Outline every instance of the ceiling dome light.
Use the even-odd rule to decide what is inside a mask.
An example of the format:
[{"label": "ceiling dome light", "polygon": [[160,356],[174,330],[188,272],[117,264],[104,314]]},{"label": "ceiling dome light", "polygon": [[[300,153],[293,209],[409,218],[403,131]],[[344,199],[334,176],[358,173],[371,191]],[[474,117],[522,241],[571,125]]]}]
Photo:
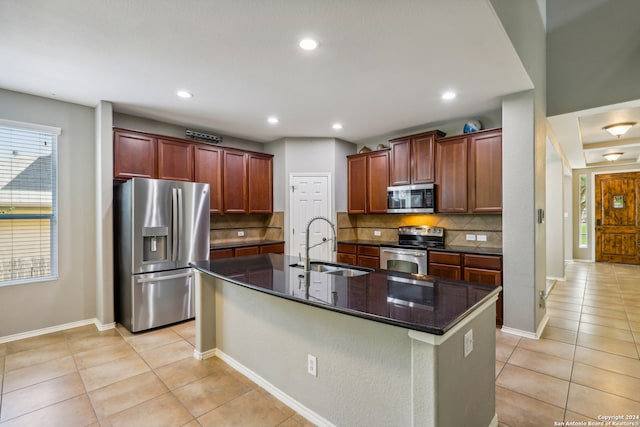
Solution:
[{"label": "ceiling dome light", "polygon": [[619,152],[614,152],[612,153],[607,153],[603,155],[604,158],[609,161],[614,161],[624,154],[625,153]]},{"label": "ceiling dome light", "polygon": [[316,40],[308,38],[304,39],[302,39],[299,43],[299,47],[303,49],[304,50],[313,50],[317,48],[318,44]]},{"label": "ceiling dome light", "polygon": [[192,98],[194,95],[191,93],[185,90],[180,90],[176,93],[178,97],[185,98],[185,99]]},{"label": "ceiling dome light", "polygon": [[272,116],[267,119],[268,123],[272,124],[276,124],[279,123],[279,119],[276,117]]},{"label": "ceiling dome light", "polygon": [[451,100],[455,98],[456,97],[456,93],[452,91],[448,91],[448,92],[443,93],[442,98],[444,100]]},{"label": "ceiling dome light", "polygon": [[625,122],[621,123],[617,123],[613,124],[603,127],[603,129],[610,133],[610,134],[619,138],[629,130],[632,126],[636,124],[636,122]]},{"label": "ceiling dome light", "polygon": [[339,123],[336,123],[332,125],[332,128],[335,130],[339,130],[343,128],[343,125]]}]

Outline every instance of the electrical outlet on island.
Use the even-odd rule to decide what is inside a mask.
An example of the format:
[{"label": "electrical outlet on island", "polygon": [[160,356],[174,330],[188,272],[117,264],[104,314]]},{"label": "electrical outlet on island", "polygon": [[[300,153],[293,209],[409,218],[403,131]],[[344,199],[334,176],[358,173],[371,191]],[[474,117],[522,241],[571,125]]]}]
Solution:
[{"label": "electrical outlet on island", "polygon": [[381,236],[381,231],[377,230],[374,230],[374,236]]},{"label": "electrical outlet on island", "polygon": [[238,237],[243,237],[244,235],[244,231],[238,231],[237,233]]}]

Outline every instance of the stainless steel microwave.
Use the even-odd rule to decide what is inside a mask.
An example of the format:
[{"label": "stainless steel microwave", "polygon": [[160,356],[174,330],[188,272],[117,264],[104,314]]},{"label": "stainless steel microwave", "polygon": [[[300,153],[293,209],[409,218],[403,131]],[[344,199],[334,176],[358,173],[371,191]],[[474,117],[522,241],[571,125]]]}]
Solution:
[{"label": "stainless steel microwave", "polygon": [[387,213],[435,213],[435,188],[434,184],[416,184],[418,185],[394,186],[387,188]]}]

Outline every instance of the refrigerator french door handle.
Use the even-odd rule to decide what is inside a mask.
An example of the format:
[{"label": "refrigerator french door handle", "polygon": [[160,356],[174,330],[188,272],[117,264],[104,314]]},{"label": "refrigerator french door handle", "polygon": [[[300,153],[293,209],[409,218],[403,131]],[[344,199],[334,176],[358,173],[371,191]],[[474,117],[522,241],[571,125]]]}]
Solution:
[{"label": "refrigerator french door handle", "polygon": [[182,188],[177,188],[178,210],[178,233],[177,252],[177,256],[176,260],[181,259],[183,255],[180,250],[181,244],[180,239],[182,238],[184,231],[184,212]]},{"label": "refrigerator french door handle", "polygon": [[177,189],[172,187],[172,209],[171,213],[172,229],[172,260],[174,263],[177,259],[178,253],[178,224],[179,220],[178,215],[178,204]]}]

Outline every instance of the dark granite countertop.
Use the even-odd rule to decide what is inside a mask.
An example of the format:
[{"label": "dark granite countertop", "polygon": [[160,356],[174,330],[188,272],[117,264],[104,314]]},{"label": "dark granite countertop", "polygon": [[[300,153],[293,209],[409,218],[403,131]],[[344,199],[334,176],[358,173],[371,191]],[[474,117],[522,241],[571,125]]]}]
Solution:
[{"label": "dark granite countertop", "polygon": [[[277,254],[259,255],[198,262],[190,264],[200,271],[242,286],[290,300],[362,318],[437,335],[442,335],[471,313],[485,301],[498,293],[501,288],[483,284],[375,269],[368,274],[352,277],[345,277],[314,271],[310,272],[308,287],[303,268],[291,266],[298,263],[298,258]],[[343,265],[341,266],[362,269],[363,268]]]},{"label": "dark granite countertop", "polygon": [[[502,248],[490,247],[455,246],[448,245],[443,248],[428,248],[427,250],[450,252],[456,252],[472,254],[493,255],[502,255]],[[415,249],[415,247],[399,245],[397,241],[384,241],[362,240],[339,240],[337,244],[349,244],[366,245],[384,247],[410,248]]]},{"label": "dark granite countertop", "polygon": [[210,250],[226,249],[253,246],[259,246],[275,244],[284,244],[285,242],[281,240],[272,240],[256,239],[251,240],[243,240],[235,242],[231,242],[217,243],[210,244]]}]

